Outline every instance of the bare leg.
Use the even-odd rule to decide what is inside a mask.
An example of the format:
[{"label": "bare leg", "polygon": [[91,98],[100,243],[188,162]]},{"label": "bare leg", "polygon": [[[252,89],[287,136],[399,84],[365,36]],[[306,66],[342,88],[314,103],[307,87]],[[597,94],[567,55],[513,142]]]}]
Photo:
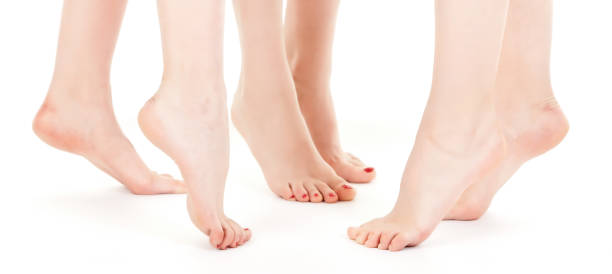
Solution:
[{"label": "bare leg", "polygon": [[308,1],[296,0],[288,0],[285,24],[285,34],[287,55],[297,91],[299,104],[311,136],[318,151],[328,164],[335,170],[338,175],[351,182],[362,183],[371,181],[375,176],[374,168],[365,166],[359,159],[343,150],[340,144],[338,129],[330,89],[330,83],[333,41],[336,17],[340,0],[312,0]]},{"label": "bare leg", "polygon": [[495,168],[504,156],[504,139],[499,129],[493,106],[493,93],[508,5],[508,0],[436,0],[436,46],[433,81],[430,96],[412,152],[408,160],[402,181],[398,200],[392,212],[386,216],[369,222],[357,228],[349,228],[348,233],[350,238],[369,247],[398,251],[407,246],[416,246],[426,239],[468,186]]},{"label": "bare leg", "polygon": [[235,0],[234,5],[239,26],[242,48],[243,63],[240,84],[235,96],[232,108],[232,119],[236,127],[245,139],[262,169],[269,186],[274,193],[288,200],[319,202],[335,202],[339,200],[352,200],[355,192],[324,160],[317,151],[308,131],[307,126],[300,112],[297,97],[285,51],[282,23],[282,0],[268,1]]},{"label": "bare leg", "polygon": [[150,171],[120,129],[113,112],[109,77],[112,57],[125,7],[126,0],[93,0],[89,1],[65,0],[54,75],[46,98],[34,120],[33,129],[42,140],[54,147],[83,156],[99,168],[113,177],[123,184],[132,192],[138,194],[181,193],[186,191],[184,184],[165,175],[159,175]]},{"label": "bare leg", "polygon": [[226,103],[226,94],[223,78],[223,36],[224,0],[157,0],[161,27],[164,58],[164,73],[162,83],[158,91],[141,110],[139,117],[140,126],[147,137],[157,146],[170,156],[178,165],[188,188],[187,204],[191,219],[200,230],[210,236],[210,244],[221,249],[238,246],[249,240],[252,233],[224,215],[223,206],[224,189],[229,163],[229,152],[228,119]]},{"label": "bare leg", "polygon": [[475,220],[484,214],[496,193],[524,162],[551,149],[562,141],[569,128],[567,121],[553,95],[549,73],[552,15],[552,1],[511,0],[509,10],[496,85],[496,108],[508,146],[507,154],[499,167],[493,172],[467,189],[453,209],[447,214],[447,219]]}]

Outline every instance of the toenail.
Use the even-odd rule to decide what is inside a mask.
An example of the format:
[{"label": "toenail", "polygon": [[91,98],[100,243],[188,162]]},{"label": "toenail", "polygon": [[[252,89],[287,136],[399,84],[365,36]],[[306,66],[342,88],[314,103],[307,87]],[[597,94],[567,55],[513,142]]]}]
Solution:
[{"label": "toenail", "polygon": [[335,197],[336,196],[332,193],[328,193],[330,194],[327,196],[331,197]]},{"label": "toenail", "polygon": [[364,169],[365,172],[370,173],[374,171],[374,168],[372,167],[368,167]]},{"label": "toenail", "polygon": [[317,197],[319,196],[318,193],[316,193],[312,196]]},{"label": "toenail", "polygon": [[348,185],[343,185],[342,187],[345,189],[352,189],[352,187]]},{"label": "toenail", "polygon": [[245,231],[248,231],[250,229],[248,228],[244,228]]},{"label": "toenail", "polygon": [[302,197],[304,199],[308,197],[308,195],[307,194],[303,194]]},{"label": "toenail", "polygon": [[295,195],[292,195],[288,198],[295,198]]}]

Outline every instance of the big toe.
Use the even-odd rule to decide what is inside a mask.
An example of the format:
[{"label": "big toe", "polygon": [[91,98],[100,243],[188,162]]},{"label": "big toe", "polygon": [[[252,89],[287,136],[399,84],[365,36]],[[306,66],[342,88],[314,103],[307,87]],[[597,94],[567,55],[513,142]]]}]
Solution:
[{"label": "big toe", "polygon": [[224,232],[223,227],[219,224],[220,225],[216,226],[210,230],[209,239],[211,245],[216,248],[220,248],[219,247],[223,241],[224,237]]},{"label": "big toe", "polygon": [[340,178],[330,187],[337,193],[339,201],[349,201],[353,200],[356,195],[356,191],[350,185]]},{"label": "big toe", "polygon": [[389,252],[390,251],[399,251],[407,247],[410,247],[418,245],[422,240],[420,238],[419,233],[403,232],[398,234],[392,239],[392,240],[388,247]]},{"label": "big toe", "polygon": [[355,227],[349,227],[347,230],[347,234],[351,240],[355,240],[359,232],[359,228]]},{"label": "big toe", "polygon": [[337,175],[345,179],[346,181],[354,183],[367,183],[372,181],[376,177],[376,173],[374,168],[365,165],[361,160],[356,157],[352,155],[347,153],[343,159],[330,164],[334,169]]}]

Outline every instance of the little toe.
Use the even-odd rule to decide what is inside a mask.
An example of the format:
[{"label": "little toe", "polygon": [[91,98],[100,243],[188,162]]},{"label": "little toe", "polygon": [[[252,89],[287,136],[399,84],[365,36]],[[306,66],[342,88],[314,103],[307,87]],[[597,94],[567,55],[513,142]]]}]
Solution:
[{"label": "little toe", "polygon": [[352,240],[355,240],[358,234],[359,228],[355,227],[350,227],[347,229],[347,233],[348,237]]},{"label": "little toe", "polygon": [[374,248],[378,247],[381,234],[380,232],[371,232],[368,237],[367,241],[365,242],[365,246],[366,246],[370,248]]},{"label": "little toe", "polygon": [[388,249],[389,245],[391,241],[397,233],[391,232],[385,232],[381,234],[379,242],[378,249],[384,250]]},{"label": "little toe", "polygon": [[324,201],[328,203],[334,203],[338,201],[338,196],[335,191],[332,190],[328,185],[323,182],[320,182],[316,183],[316,186],[321,193],[322,193]]},{"label": "little toe", "polygon": [[295,199],[301,202],[305,202],[309,201],[309,198],[308,193],[304,187],[302,182],[297,182],[295,183],[290,183],[290,185],[294,195],[295,195]]},{"label": "little toe", "polygon": [[313,182],[308,182],[304,184],[305,189],[308,191],[310,200],[312,202],[320,202],[324,199],[323,198],[321,194]]}]

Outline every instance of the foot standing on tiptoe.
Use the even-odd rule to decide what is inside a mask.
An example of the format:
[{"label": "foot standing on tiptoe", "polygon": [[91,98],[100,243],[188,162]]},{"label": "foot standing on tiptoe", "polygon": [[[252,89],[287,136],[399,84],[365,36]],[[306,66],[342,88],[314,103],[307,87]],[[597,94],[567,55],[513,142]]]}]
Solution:
[{"label": "foot standing on tiptoe", "polygon": [[203,233],[209,235],[211,244],[220,249],[240,246],[251,238],[250,230],[243,228],[224,214],[223,202],[225,182],[229,166],[229,149],[228,116],[226,104],[226,91],[223,76],[223,43],[225,2],[221,0],[178,1],[172,0],[157,0],[160,20],[164,58],[164,70],[162,82],[158,91],[143,107],[139,116],[139,123],[144,133],[152,142],[173,159],[179,168],[188,188],[187,208],[192,221]]},{"label": "foot standing on tiptoe", "polygon": [[271,190],[284,199],[306,202],[333,202],[353,199],[356,191],[345,182],[323,158],[317,149],[311,137],[305,120],[301,113],[297,94],[287,56],[283,35],[282,12],[282,0],[261,2],[248,0],[233,0],[240,33],[243,62],[239,86],[234,98],[232,109],[232,121],[246,141],[263,171],[266,180]]},{"label": "foot standing on tiptoe", "polygon": [[48,93],[33,122],[33,130],[43,141],[56,148],[83,156],[97,167],[116,179],[134,194],[184,193],[187,189],[182,182],[165,175],[160,175],[150,170],[141,159],[132,145],[122,132],[114,114],[111,97],[110,70],[113,53],[126,4],[125,0],[110,1],[106,0],[66,0],[64,4],[54,73]]}]

